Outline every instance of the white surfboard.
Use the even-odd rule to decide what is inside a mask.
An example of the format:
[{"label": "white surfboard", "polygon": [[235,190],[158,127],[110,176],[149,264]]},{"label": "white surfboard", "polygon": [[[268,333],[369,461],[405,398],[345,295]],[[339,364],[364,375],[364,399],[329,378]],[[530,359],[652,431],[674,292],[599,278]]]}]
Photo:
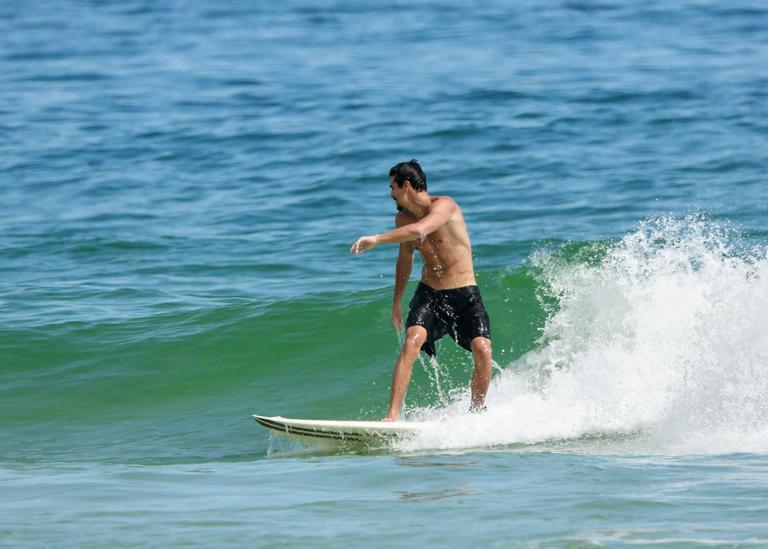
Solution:
[{"label": "white surfboard", "polygon": [[314,420],[285,418],[278,416],[273,417],[253,415],[254,419],[263,426],[275,432],[292,438],[316,442],[355,442],[362,443],[381,442],[395,438],[405,438],[418,435],[430,422],[412,422],[398,421],[394,422],[374,421]]}]

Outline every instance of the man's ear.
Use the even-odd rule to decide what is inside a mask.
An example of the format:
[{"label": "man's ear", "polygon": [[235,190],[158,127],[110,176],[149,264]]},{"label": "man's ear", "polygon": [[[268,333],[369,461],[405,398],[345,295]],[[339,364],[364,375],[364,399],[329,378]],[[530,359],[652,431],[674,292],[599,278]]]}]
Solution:
[{"label": "man's ear", "polygon": [[403,189],[405,189],[407,185],[408,186],[412,188],[412,184],[411,184],[410,180],[406,179],[403,184]]}]

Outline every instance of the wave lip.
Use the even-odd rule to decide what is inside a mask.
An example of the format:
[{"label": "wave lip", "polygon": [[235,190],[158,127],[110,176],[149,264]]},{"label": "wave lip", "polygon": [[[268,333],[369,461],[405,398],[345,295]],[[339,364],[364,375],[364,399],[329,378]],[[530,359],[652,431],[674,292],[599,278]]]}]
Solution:
[{"label": "wave lip", "polygon": [[768,452],[768,332],[768,249],[758,246],[746,247],[733,230],[699,215],[682,218],[654,218],[640,223],[634,231],[615,243],[595,243],[574,254],[542,250],[531,257],[541,279],[540,301],[551,310],[536,348],[508,366],[494,381],[488,398],[489,412],[480,416],[463,415],[468,398],[433,413],[452,416],[453,420],[416,441],[416,445],[446,448],[524,444],[616,434],[631,446],[634,439],[645,452],[699,453]]}]

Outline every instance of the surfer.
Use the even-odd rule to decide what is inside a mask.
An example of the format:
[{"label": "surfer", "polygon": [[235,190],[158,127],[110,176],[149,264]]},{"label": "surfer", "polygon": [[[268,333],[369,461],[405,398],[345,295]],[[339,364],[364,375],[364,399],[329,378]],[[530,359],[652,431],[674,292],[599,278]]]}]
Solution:
[{"label": "surfer", "polygon": [[391,195],[397,206],[394,229],[384,233],[359,237],[352,246],[351,252],[356,255],[363,253],[382,243],[398,243],[400,247],[396,267],[392,322],[397,331],[403,328],[401,299],[412,271],[414,250],[419,250],[423,260],[421,280],[409,305],[404,343],[394,368],[389,409],[385,421],[397,421],[411,376],[413,364],[420,351],[435,357],[435,342],[447,334],[474,356],[474,370],[471,382],[471,411],[482,411],[492,372],[492,358],[490,324],[474,274],[470,239],[461,209],[450,196],[429,196],[426,176],[416,160],[396,164],[389,171]]}]

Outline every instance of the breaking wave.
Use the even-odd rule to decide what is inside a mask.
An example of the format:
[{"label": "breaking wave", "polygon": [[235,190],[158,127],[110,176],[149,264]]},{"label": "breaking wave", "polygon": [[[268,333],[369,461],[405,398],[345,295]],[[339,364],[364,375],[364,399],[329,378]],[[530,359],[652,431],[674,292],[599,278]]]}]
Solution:
[{"label": "breaking wave", "polygon": [[539,299],[549,314],[535,349],[509,364],[495,377],[489,393],[487,413],[477,416],[467,414],[468,393],[439,409],[414,411],[415,419],[445,419],[418,439],[403,444],[408,449],[477,447],[591,438],[613,441],[610,446],[631,445],[632,451],[697,453],[768,452],[768,254],[765,246],[746,245],[734,229],[699,216],[682,218],[654,218],[641,223],[632,233],[613,243],[594,243],[576,250],[549,250],[533,253],[530,263],[540,279]]}]

